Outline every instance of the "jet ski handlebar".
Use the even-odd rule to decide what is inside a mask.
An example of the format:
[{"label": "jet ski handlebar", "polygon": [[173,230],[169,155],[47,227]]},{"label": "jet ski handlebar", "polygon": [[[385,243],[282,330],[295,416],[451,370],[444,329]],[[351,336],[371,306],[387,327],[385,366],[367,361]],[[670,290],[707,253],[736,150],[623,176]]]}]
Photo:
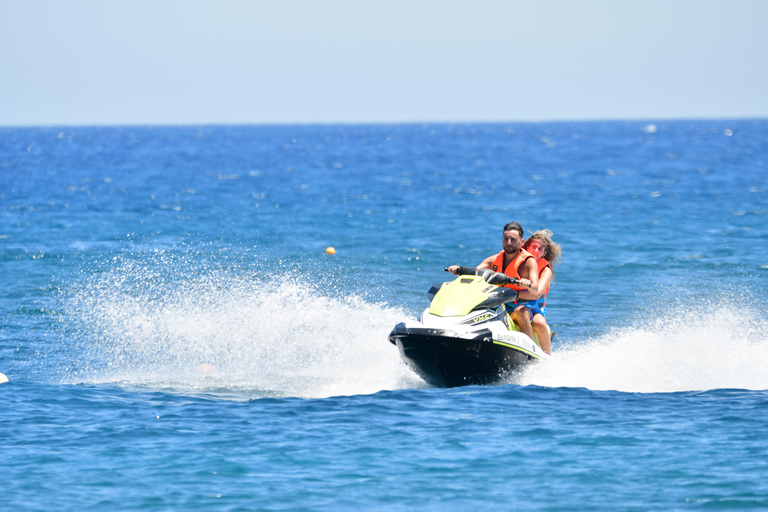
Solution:
[{"label": "jet ski handlebar", "polygon": [[[519,284],[520,279],[510,277],[505,274],[488,269],[479,269],[475,267],[467,267],[459,266],[458,271],[458,275],[472,275],[481,276],[487,283],[498,285]],[[448,268],[443,269],[448,272]]]}]

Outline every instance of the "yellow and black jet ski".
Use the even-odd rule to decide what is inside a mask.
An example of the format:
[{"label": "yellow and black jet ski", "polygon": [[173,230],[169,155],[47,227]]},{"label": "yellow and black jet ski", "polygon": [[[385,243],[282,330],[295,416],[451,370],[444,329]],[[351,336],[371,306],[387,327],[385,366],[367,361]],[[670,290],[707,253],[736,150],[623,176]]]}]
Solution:
[{"label": "yellow and black jet ski", "polygon": [[402,359],[418,374],[430,384],[440,387],[453,387],[474,384],[491,384],[499,381],[517,368],[534,361],[546,361],[551,357],[542,350],[538,343],[519,330],[507,313],[504,304],[517,300],[517,291],[502,286],[509,284],[517,284],[517,280],[502,273],[470,267],[460,267],[460,276],[453,281],[435,284],[429,291],[430,304],[417,321],[407,321],[396,325],[389,335],[390,342],[398,347]]}]

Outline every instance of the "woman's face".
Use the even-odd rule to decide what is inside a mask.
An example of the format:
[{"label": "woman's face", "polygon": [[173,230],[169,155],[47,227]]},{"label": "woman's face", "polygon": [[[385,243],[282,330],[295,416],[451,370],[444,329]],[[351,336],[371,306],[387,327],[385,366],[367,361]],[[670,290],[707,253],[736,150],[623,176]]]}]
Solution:
[{"label": "woman's face", "polygon": [[534,256],[537,261],[543,257],[546,253],[546,249],[542,243],[537,240],[533,240],[527,244],[526,250]]}]

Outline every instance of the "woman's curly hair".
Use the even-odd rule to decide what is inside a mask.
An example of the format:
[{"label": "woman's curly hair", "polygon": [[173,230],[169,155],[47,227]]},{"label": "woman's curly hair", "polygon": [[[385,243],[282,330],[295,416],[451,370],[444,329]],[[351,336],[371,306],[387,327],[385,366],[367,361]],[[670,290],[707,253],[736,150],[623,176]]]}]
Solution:
[{"label": "woman's curly hair", "polygon": [[541,230],[534,233],[527,239],[524,245],[525,249],[531,241],[539,241],[545,249],[545,254],[542,256],[549,262],[551,267],[558,263],[561,255],[561,248],[559,245],[552,241],[552,237],[553,233],[549,230]]}]

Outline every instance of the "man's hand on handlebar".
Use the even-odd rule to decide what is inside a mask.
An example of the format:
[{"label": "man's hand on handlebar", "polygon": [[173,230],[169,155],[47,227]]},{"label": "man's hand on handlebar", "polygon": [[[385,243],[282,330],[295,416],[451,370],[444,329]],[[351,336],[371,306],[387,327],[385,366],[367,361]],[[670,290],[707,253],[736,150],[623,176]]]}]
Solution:
[{"label": "man's hand on handlebar", "polygon": [[455,275],[459,275],[459,271],[460,267],[459,265],[453,265],[446,268],[445,271],[449,272]]}]

